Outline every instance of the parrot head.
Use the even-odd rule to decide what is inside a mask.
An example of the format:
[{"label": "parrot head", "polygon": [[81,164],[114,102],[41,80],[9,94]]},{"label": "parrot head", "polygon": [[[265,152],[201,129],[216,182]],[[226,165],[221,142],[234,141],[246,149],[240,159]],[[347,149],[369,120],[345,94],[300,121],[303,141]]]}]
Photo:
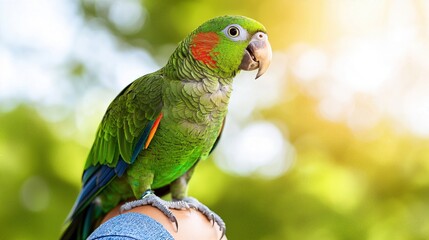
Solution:
[{"label": "parrot head", "polygon": [[241,16],[222,16],[207,21],[197,28],[188,38],[188,48],[192,57],[212,71],[216,72],[221,76],[233,76],[240,70],[259,70],[255,78],[258,78],[265,73],[270,63],[272,55],[272,51],[265,28],[262,24],[252,19]]}]

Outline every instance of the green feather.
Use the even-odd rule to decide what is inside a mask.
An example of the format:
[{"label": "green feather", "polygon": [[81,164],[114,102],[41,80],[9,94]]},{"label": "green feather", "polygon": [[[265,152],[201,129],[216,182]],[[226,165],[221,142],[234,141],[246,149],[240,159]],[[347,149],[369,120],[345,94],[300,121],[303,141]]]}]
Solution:
[{"label": "green feather", "polygon": [[[192,169],[199,160],[207,157],[219,139],[220,134],[227,111],[227,107],[232,89],[232,80],[239,71],[238,67],[250,38],[239,41],[232,41],[226,37],[222,31],[226,27],[231,24],[240,24],[251,36],[258,31],[265,31],[264,27],[259,23],[251,19],[238,16],[223,16],[208,21],[195,30],[181,42],[169,59],[165,67],[155,72],[139,78],[122,90],[109,106],[97,132],[96,137],[85,164],[85,169],[102,166],[106,165],[115,169],[120,159],[129,165],[123,177],[114,177],[93,196],[86,198],[92,200],[99,196],[101,200],[101,209],[108,211],[122,201],[133,196],[139,199],[145,190],[152,189],[164,188]],[[216,62],[216,67],[206,65],[201,61],[195,59],[190,50],[190,45],[194,36],[204,32],[210,32],[219,35],[219,41],[210,54]],[[150,127],[153,122],[162,112],[163,116],[148,148],[141,151],[132,164],[132,156],[145,129]],[[173,197],[182,197],[186,195],[186,187],[171,189]],[[124,162],[120,162],[120,166],[124,166]],[[90,204],[80,204],[85,207]]]}]

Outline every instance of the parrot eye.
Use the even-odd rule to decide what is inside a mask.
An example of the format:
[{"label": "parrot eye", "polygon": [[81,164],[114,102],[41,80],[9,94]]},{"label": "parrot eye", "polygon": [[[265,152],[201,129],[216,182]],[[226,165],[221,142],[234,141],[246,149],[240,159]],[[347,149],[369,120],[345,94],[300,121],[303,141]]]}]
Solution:
[{"label": "parrot eye", "polygon": [[225,34],[226,38],[227,36],[230,40],[235,41],[244,41],[248,39],[249,39],[249,35],[247,31],[239,25],[237,24],[232,24],[230,25],[229,25],[221,31]]},{"label": "parrot eye", "polygon": [[236,26],[233,26],[229,27],[228,31],[228,35],[231,37],[235,37],[239,36],[240,32],[240,31]]}]

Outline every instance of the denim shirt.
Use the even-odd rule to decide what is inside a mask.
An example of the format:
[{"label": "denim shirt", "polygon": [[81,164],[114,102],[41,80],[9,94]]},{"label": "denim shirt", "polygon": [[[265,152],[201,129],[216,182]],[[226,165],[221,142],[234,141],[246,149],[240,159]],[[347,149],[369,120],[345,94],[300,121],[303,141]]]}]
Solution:
[{"label": "denim shirt", "polygon": [[98,227],[88,238],[88,240],[95,240],[97,239],[108,240],[108,239],[115,240],[174,240],[170,233],[159,223],[153,219],[146,215],[132,212],[130,213],[121,214],[109,220]]}]

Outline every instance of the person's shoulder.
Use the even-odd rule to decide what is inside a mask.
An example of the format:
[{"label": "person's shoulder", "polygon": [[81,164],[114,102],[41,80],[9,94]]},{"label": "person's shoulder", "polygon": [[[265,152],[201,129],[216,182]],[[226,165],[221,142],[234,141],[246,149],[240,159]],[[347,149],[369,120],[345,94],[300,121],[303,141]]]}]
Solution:
[{"label": "person's shoulder", "polygon": [[128,213],[124,213],[110,219],[101,225],[89,236],[88,240],[104,239],[121,240],[137,239],[152,240],[162,239],[163,240],[175,240],[166,229],[162,225],[152,218],[143,214],[131,212]]}]

